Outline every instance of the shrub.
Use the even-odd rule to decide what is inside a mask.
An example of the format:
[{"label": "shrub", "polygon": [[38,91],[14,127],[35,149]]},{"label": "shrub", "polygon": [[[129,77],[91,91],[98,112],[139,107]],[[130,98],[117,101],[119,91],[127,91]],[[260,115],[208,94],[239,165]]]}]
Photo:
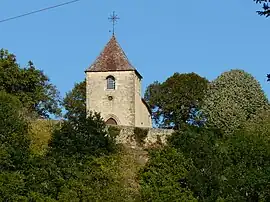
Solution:
[{"label": "shrub", "polygon": [[51,152],[54,154],[62,156],[62,155],[69,156],[75,155],[78,157],[82,157],[86,155],[101,156],[99,155],[108,154],[114,151],[115,147],[115,142],[113,138],[106,132],[106,126],[103,120],[99,114],[95,113],[96,114],[90,114],[87,117],[83,115],[79,117],[78,121],[65,121],[62,125],[61,129],[55,131],[52,137],[50,144]]},{"label": "shrub", "polygon": [[147,136],[149,129],[147,129],[135,127],[134,130],[134,136],[136,141],[139,145],[143,145],[145,143],[144,141]]}]

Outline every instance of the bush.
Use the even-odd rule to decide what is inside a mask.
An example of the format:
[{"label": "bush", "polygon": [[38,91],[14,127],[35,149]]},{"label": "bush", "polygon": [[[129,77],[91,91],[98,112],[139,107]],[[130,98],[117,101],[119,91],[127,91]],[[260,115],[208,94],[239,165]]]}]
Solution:
[{"label": "bush", "polygon": [[145,142],[145,138],[147,137],[149,130],[149,129],[135,127],[134,129],[134,133],[135,139],[138,144],[142,146]]},{"label": "bush", "polygon": [[108,134],[106,130],[106,126],[104,122],[99,114],[95,113],[96,114],[90,114],[87,117],[83,115],[79,117],[78,121],[65,121],[62,125],[61,129],[54,132],[52,139],[49,145],[52,153],[62,156],[70,156],[75,155],[80,158],[91,155],[94,156],[98,156],[112,152],[115,150],[115,142],[113,138]]}]

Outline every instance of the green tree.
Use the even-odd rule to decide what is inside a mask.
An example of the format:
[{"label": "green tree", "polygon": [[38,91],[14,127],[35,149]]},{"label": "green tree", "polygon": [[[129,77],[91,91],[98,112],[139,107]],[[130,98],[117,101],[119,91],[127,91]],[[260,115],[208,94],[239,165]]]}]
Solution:
[{"label": "green tree", "polygon": [[188,188],[186,183],[188,174],[192,167],[192,162],[185,159],[183,155],[174,149],[168,148],[163,150],[153,150],[150,154],[150,159],[146,166],[141,172],[141,178],[140,183],[141,187],[142,201],[152,201],[156,202],[167,201],[197,201],[193,196],[192,192]]},{"label": "green tree", "polygon": [[193,165],[190,171],[186,177],[186,185],[200,201],[215,201],[218,199],[220,191],[219,180],[222,176],[223,166],[224,159],[227,157],[221,155],[219,144],[220,139],[222,135],[219,130],[213,129],[207,129],[204,127],[186,126],[186,127],[175,133],[168,139],[169,146],[175,149],[179,152],[183,154],[185,159],[190,159]]},{"label": "green tree", "polygon": [[189,120],[191,111],[193,109],[200,109],[200,107],[204,97],[204,93],[207,88],[208,82],[207,80],[194,73],[182,74],[176,73],[170,77],[163,83],[155,82],[153,84],[149,85],[145,93],[145,99],[150,106],[152,110],[152,116],[156,124],[161,127],[170,127],[179,128],[181,124],[185,123]]},{"label": "green tree", "polygon": [[49,145],[53,153],[61,157],[64,156],[71,156],[75,155],[78,158],[82,158],[86,155],[97,156],[107,154],[114,151],[115,145],[114,138],[109,135],[106,129],[106,125],[99,113],[90,113],[86,115],[85,113],[80,115],[76,121],[63,121],[61,129],[55,131],[52,137],[52,139]]},{"label": "green tree", "polygon": [[13,201],[27,201],[27,197],[25,195],[26,188],[25,183],[25,176],[19,172],[6,172],[6,171],[0,173],[0,202]]},{"label": "green tree", "polygon": [[218,128],[227,133],[232,132],[239,127],[248,120],[257,115],[261,111],[266,109],[269,107],[269,103],[260,85],[253,76],[247,73],[242,70],[231,70],[222,74],[215,80],[211,83],[205,97],[204,104],[204,111],[207,115],[207,123],[212,127]]},{"label": "green tree", "polygon": [[67,111],[67,112],[64,117],[70,120],[76,120],[81,115],[79,114],[84,114],[86,111],[86,82],[85,80],[82,82],[78,83],[77,82],[72,90],[73,91],[68,92],[65,97],[63,101],[63,105]]},{"label": "green tree", "polygon": [[[61,128],[55,130],[53,134],[52,139],[49,145],[49,150],[46,156],[32,159],[31,166],[25,172],[27,179],[26,187],[28,188],[28,193],[32,193],[31,197],[48,197],[52,199],[63,201],[118,201],[121,196],[120,192],[118,188],[120,185],[106,169],[109,165],[104,166],[108,161],[111,154],[115,152],[116,146],[114,140],[107,131],[105,124],[99,114],[88,114],[84,113],[79,115],[77,120],[68,120],[61,123]],[[108,159],[104,161],[101,159],[108,157]],[[108,198],[113,198],[116,200],[108,200]]]},{"label": "green tree", "polygon": [[29,113],[33,113],[39,116],[44,117],[48,117],[50,114],[59,115],[61,114],[61,110],[59,106],[60,100],[59,92],[57,90],[55,86],[51,84],[48,77],[41,71],[36,69],[31,61],[28,64],[28,68],[20,68],[19,64],[16,61],[15,55],[11,54],[6,50],[0,49],[0,90],[3,90],[10,94],[17,96],[19,100],[23,103],[23,107],[27,109]]},{"label": "green tree", "polygon": [[269,173],[270,167],[270,123],[270,111],[264,111],[259,115],[242,125],[242,127],[228,136],[224,136],[223,133],[216,129],[202,128],[189,126],[175,133],[169,139],[169,146],[174,149],[183,154],[185,159],[191,159],[193,165],[192,169],[188,172],[186,183],[188,188],[193,192],[194,197],[198,197],[200,201],[270,201],[269,185],[270,181]]},{"label": "green tree", "polygon": [[25,121],[21,103],[17,98],[2,91],[0,91],[0,171],[7,170],[13,171],[18,170],[23,168],[27,162],[29,157],[29,152],[30,142],[28,136],[28,125]]}]

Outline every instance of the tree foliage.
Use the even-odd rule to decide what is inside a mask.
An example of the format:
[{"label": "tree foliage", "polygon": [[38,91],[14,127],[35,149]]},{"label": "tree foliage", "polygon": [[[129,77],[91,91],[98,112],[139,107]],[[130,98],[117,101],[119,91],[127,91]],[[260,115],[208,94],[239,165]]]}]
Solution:
[{"label": "tree foliage", "polygon": [[232,132],[239,127],[246,121],[257,115],[261,111],[267,109],[269,105],[268,101],[260,85],[253,76],[247,73],[242,70],[231,70],[222,74],[215,80],[211,83],[205,97],[204,104],[204,111],[207,115],[207,122],[211,127],[215,127],[220,129],[227,133]]},{"label": "tree foliage", "polygon": [[176,149],[166,148],[168,149],[152,151],[150,154],[150,160],[146,166],[141,172],[141,187],[142,201],[169,201],[197,201],[193,196],[192,192],[188,188],[186,183],[186,179],[188,174],[192,167],[192,161],[187,161],[183,155],[175,150]]},{"label": "tree foliage", "polygon": [[169,78],[163,83],[155,82],[153,84],[149,85],[145,93],[145,99],[151,107],[152,111],[152,116],[156,124],[161,127],[170,127],[179,128],[180,125],[187,122],[190,117],[190,113],[192,109],[199,109],[203,100],[205,91],[207,87],[208,81],[205,79],[194,73],[182,74],[176,73]]},{"label": "tree foliage", "polygon": [[22,106],[20,102],[17,98],[2,91],[0,91],[0,171],[9,170],[17,170],[23,167],[27,161],[29,156],[29,148],[30,142],[27,133],[28,129],[28,125],[25,120],[21,106]]},{"label": "tree foliage", "polygon": [[86,81],[84,80],[83,82],[77,83],[76,83],[74,87],[71,91],[66,94],[66,96],[63,101],[63,105],[67,111],[67,112],[64,117],[70,120],[75,120],[81,115],[79,114],[84,114],[86,111]]},{"label": "tree foliage", "polygon": [[[248,122],[241,130],[237,130],[229,136],[223,136],[219,130],[194,127],[189,126],[183,130],[176,133],[169,139],[169,146],[175,149],[184,155],[184,158],[193,162],[193,166],[186,175],[186,185],[192,192],[194,196],[200,201],[269,201],[270,197],[269,187],[270,179],[269,174],[270,166],[269,133],[262,133],[262,131],[269,131],[269,124],[264,126],[265,123],[269,123],[269,114],[262,119],[260,118]],[[167,161],[158,162],[161,168],[167,166]]]},{"label": "tree foliage", "polygon": [[16,96],[23,104],[29,113],[36,114],[42,117],[47,117],[51,114],[58,115],[62,114],[59,106],[60,100],[59,93],[54,85],[51,84],[48,77],[41,71],[36,69],[31,61],[28,64],[28,68],[20,68],[19,64],[16,61],[15,55],[11,54],[6,50],[0,49],[0,89],[8,93]]},{"label": "tree foliage", "polygon": [[257,11],[258,14],[262,16],[269,17],[270,15],[270,8],[268,3],[270,2],[269,0],[253,0],[256,4],[260,4],[262,5],[262,9],[261,11]]},{"label": "tree foliage", "polygon": [[52,149],[53,154],[56,154],[60,156],[77,156],[77,158],[83,157],[86,155],[97,156],[107,154],[113,152],[115,143],[114,138],[110,136],[107,132],[105,123],[101,117],[99,113],[93,113],[95,114],[89,113],[86,117],[86,113],[79,116],[78,120],[76,122],[72,121],[64,121],[60,130],[56,130],[49,145]]},{"label": "tree foliage", "polygon": [[219,195],[219,179],[222,172],[222,157],[220,157],[219,149],[217,145],[219,138],[222,134],[217,130],[212,130],[199,127],[191,126],[187,126],[180,131],[173,134],[173,136],[168,139],[170,147],[177,149],[177,151],[183,154],[185,158],[190,160],[194,165],[190,171],[187,175],[186,180],[187,187],[191,189],[195,197],[196,197],[201,201],[216,201]]}]

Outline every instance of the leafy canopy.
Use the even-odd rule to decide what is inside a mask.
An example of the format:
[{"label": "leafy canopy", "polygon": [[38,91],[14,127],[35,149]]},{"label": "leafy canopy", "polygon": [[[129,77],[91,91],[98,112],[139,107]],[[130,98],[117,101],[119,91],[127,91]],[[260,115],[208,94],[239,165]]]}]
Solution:
[{"label": "leafy canopy", "polygon": [[[178,153],[183,154],[184,158],[192,162],[192,167],[186,175],[186,186],[192,191],[194,196],[200,201],[270,201],[269,185],[270,181],[269,173],[270,167],[270,141],[269,137],[270,133],[269,121],[270,113],[263,114],[258,118],[253,119],[246,123],[244,127],[232,133],[228,136],[224,136],[219,130],[195,127],[190,126],[182,130],[175,133],[169,140],[169,147],[176,149]],[[161,168],[171,164],[165,160],[158,162]],[[172,179],[177,176],[175,173],[171,178]],[[182,165],[177,165],[182,169]]]},{"label": "leafy canopy", "polygon": [[99,113],[90,113],[86,115],[85,113],[80,115],[76,121],[64,121],[60,130],[56,130],[53,135],[49,146],[51,147],[53,153],[60,157],[65,156],[77,156],[77,158],[82,158],[86,155],[98,156],[111,153],[115,149],[114,144],[115,146],[114,138],[110,136],[107,132],[105,123]]},{"label": "leafy canopy", "polygon": [[251,75],[247,73],[242,70],[233,70],[226,72],[222,73],[218,78],[211,83],[205,97],[204,104],[204,111],[207,115],[207,123],[212,127],[216,127],[227,133],[232,132],[236,129],[240,127],[244,122],[252,118],[262,111],[269,107],[269,103],[258,81]]},{"label": "leafy canopy", "polygon": [[29,149],[30,143],[28,137],[28,124],[26,123],[22,109],[22,105],[18,99],[14,96],[8,94],[0,90],[0,171],[7,170],[17,170],[22,168],[27,161],[29,156]]},{"label": "leafy canopy", "polygon": [[187,161],[183,155],[172,148],[167,148],[163,150],[155,150],[150,152],[150,159],[146,166],[141,171],[141,176],[140,183],[141,187],[142,201],[177,201],[198,201],[194,198],[192,193],[187,186],[186,181],[187,176],[192,167],[192,161]]},{"label": "leafy canopy", "polygon": [[15,55],[11,54],[6,50],[0,49],[0,89],[10,94],[15,95],[23,103],[23,107],[26,108],[30,115],[36,114],[40,117],[48,117],[50,114],[59,115],[61,114],[60,106],[59,108],[60,98],[59,93],[54,85],[51,84],[48,77],[41,71],[36,69],[31,61],[28,64],[28,68],[20,68],[19,64],[16,61]]},{"label": "leafy canopy", "polygon": [[180,125],[187,122],[189,120],[191,111],[193,109],[199,109],[201,105],[202,101],[204,97],[204,93],[207,88],[208,81],[205,79],[194,73],[182,74],[176,73],[170,77],[163,83],[155,82],[153,84],[149,85],[145,93],[145,99],[150,106],[152,110],[152,116],[154,120],[156,125],[160,127],[170,127],[179,128]]},{"label": "leafy canopy", "polygon": [[83,82],[77,83],[76,83],[74,87],[71,91],[66,94],[66,96],[63,101],[63,105],[67,111],[67,112],[64,117],[70,120],[75,120],[81,115],[79,114],[84,114],[86,111],[86,81],[84,80]]}]

